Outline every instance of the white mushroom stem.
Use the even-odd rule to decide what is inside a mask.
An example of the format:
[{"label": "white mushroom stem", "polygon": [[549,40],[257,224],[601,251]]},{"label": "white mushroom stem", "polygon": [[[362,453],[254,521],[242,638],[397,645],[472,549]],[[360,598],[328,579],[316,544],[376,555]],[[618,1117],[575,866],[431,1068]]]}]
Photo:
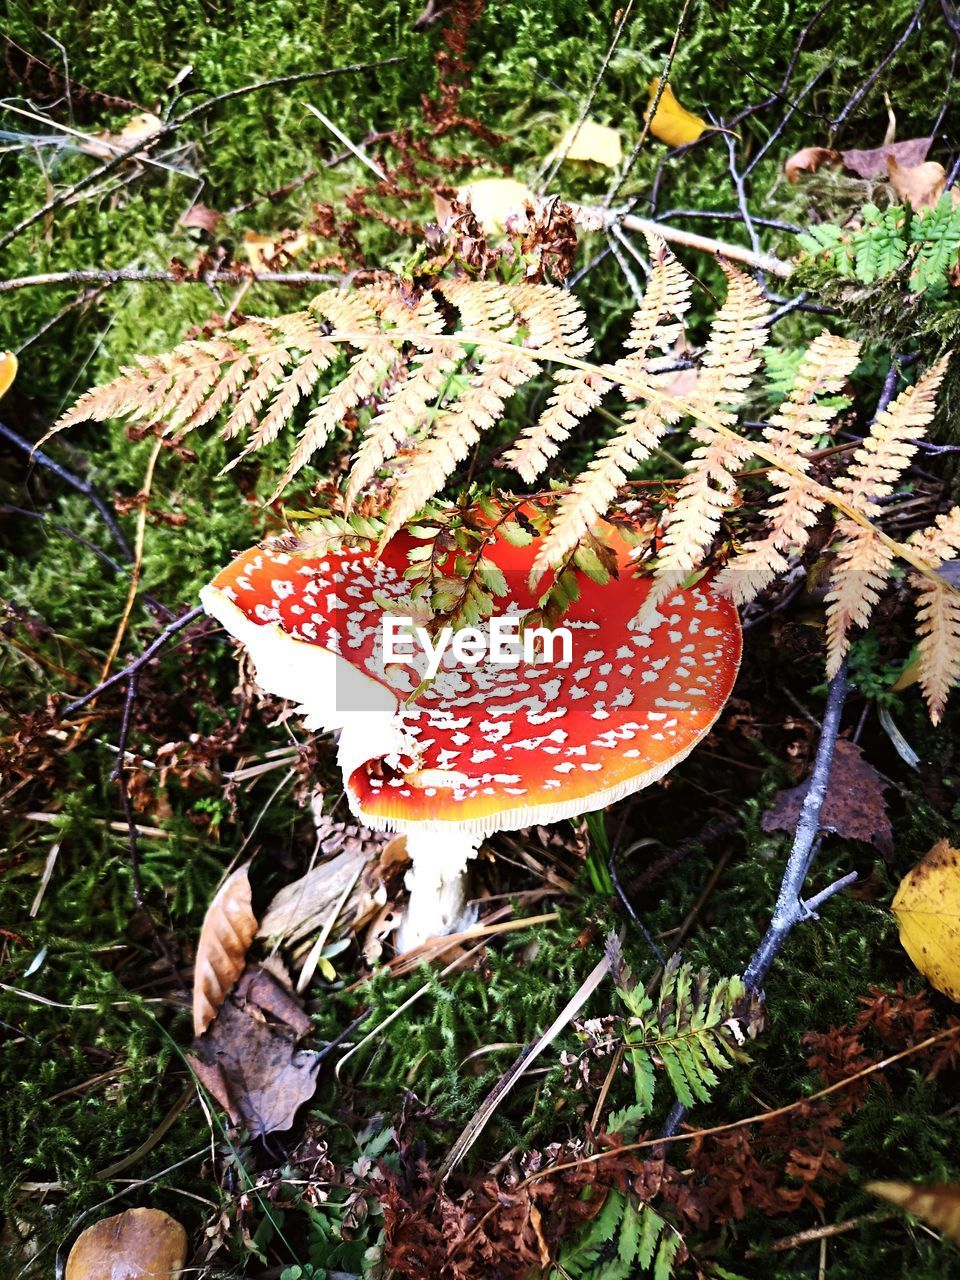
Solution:
[{"label": "white mushroom stem", "polygon": [[468,928],[476,919],[476,907],[466,907],[467,863],[477,852],[482,836],[454,829],[449,832],[407,832],[407,846],[412,865],[406,876],[406,884],[410,895],[407,910],[397,932],[397,947],[400,952],[411,950],[430,938]]}]

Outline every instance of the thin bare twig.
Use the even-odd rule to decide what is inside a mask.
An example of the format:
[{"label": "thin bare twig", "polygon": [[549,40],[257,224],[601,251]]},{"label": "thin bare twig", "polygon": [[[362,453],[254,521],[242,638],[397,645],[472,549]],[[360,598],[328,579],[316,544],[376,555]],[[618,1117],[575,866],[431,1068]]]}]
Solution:
[{"label": "thin bare twig", "polygon": [[786,279],[793,273],[793,265],[772,255],[761,252],[758,247],[750,248],[709,237],[649,219],[610,211],[599,211],[593,206],[582,206],[589,213],[604,212],[606,225],[618,224],[624,230],[656,235],[669,243],[722,256],[732,261],[743,263],[761,272]]},{"label": "thin bare twig", "polygon": [[865,1225],[874,1225],[897,1216],[893,1213],[884,1213],[880,1212],[851,1218],[839,1223],[827,1223],[783,1237],[770,1243],[765,1250],[751,1249],[744,1254],[745,1259],[752,1260],[763,1257],[766,1250],[773,1252],[786,1252],[804,1245],[835,1237],[856,1230]]},{"label": "thin bare twig", "polygon": [[6,439],[28,455],[30,459],[46,469],[86,497],[97,511],[127,562],[133,562],[133,552],[111,512],[93,486],[56,462],[45,453],[5,424],[0,421],[0,437]]},{"label": "thin bare twig", "polygon": [[[668,222],[676,218],[698,218],[723,221],[740,222],[741,214],[737,211],[700,210],[683,208],[673,208],[656,215],[655,222]],[[793,234],[800,234],[804,229],[799,225],[779,219],[754,216],[753,220],[756,225],[771,229],[784,231]]]},{"label": "thin bare twig", "polygon": [[36,329],[25,337],[13,349],[15,354],[19,356],[22,352],[59,323],[64,317],[74,310],[93,302],[102,296],[108,287],[107,285],[100,285],[76,295],[67,302],[52,316],[47,319]]},{"label": "thin bare twig", "polygon": [[838,131],[889,64],[896,56],[919,25],[927,0],[920,0],[906,27],[883,60],[852,95],[841,112],[831,123],[834,132]]},{"label": "thin bare twig", "polygon": [[626,163],[609,188],[604,199],[603,208],[609,208],[626,181],[644,145],[668,82],[673,63],[678,49],[690,5],[690,0],[684,0],[680,15],[674,32],[672,42],[659,76],[657,87],[644,119],[641,133],[628,158]]},{"label": "thin bare twig", "polygon": [[[774,91],[763,101],[745,108],[731,119],[729,127],[734,128],[745,119],[766,109],[778,101],[785,100],[803,45],[807,37],[824,12],[830,7],[832,0],[824,0],[805,27],[801,29],[793,48],[792,55],[779,89]],[[788,101],[788,105],[796,109],[796,105]]]},{"label": "thin bare twig", "polygon": [[[666,960],[653,936],[637,913],[619,878],[617,860],[617,852],[615,848],[611,851],[608,863],[608,868],[614,889],[622,904],[630,917],[641,932],[649,948],[661,967],[666,966]],[[623,856],[627,856],[645,842],[636,842],[625,850]]]},{"label": "thin bare twig", "polygon": [[634,0],[629,0],[621,13],[611,42],[574,125],[557,151],[553,159],[538,185],[538,191],[541,196],[545,193],[567,155],[586,119],[607,69],[619,42],[633,7]]},{"label": "thin bare twig", "polygon": [[126,680],[152,659],[153,656],[163,648],[174,634],[204,615],[203,606],[196,606],[169,624],[143,652],[140,656],[102,682],[78,699],[71,703],[63,710],[61,718],[69,718],[95,698],[99,697],[105,691]]},{"label": "thin bare twig", "polygon": [[31,511],[12,504],[1,504],[0,513],[14,514],[43,523],[59,533],[85,547],[118,574],[126,573],[126,568],[91,541],[67,527],[52,520],[45,512]]},{"label": "thin bare twig", "polygon": [[197,284],[208,285],[218,283],[235,284],[250,283],[295,285],[339,283],[344,279],[341,275],[324,272],[296,271],[257,271],[213,269],[196,275],[168,270],[124,269],[83,269],[43,273],[0,281],[0,294],[30,287],[93,284],[142,283]]},{"label": "thin bare twig", "polygon": [[[759,258],[766,256],[762,254],[760,240],[749,209],[746,193],[745,180],[737,167],[736,138],[728,133],[723,136],[728,150],[728,167],[736,193],[743,224],[749,237],[754,254]],[[761,286],[766,293],[766,269],[758,265],[758,275]]]},{"label": "thin bare twig", "polygon": [[4,249],[25,231],[43,220],[80,192],[90,188],[127,162],[167,139],[188,121],[226,101],[258,91],[358,72],[377,69],[406,60],[401,55],[389,59],[279,77],[242,86],[207,99],[186,111],[178,117],[167,121],[162,128],[109,160],[29,214],[0,238],[0,250]]},{"label": "thin bare twig", "polygon": [[[821,813],[829,782],[841,717],[848,690],[845,661],[830,683],[818,747],[808,788],[803,801],[792,848],[787,862],[772,919],[742,977],[749,993],[760,990],[769,970],[794,927],[802,920],[813,917],[817,908],[856,879],[856,873],[852,873],[831,884],[808,902],[801,899],[802,889],[818,847]],[[662,1137],[675,1134],[687,1113],[687,1108],[678,1102],[672,1109],[662,1130]]]}]

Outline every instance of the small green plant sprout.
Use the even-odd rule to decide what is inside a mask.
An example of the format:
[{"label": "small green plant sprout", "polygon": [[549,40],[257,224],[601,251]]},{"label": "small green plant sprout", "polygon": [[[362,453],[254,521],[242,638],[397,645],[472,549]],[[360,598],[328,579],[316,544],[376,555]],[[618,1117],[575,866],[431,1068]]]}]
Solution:
[{"label": "small green plant sprout", "polygon": [[676,954],[668,958],[656,997],[647,994],[629,969],[615,935],[607,939],[607,954],[617,993],[629,1015],[623,1023],[623,1040],[633,1067],[636,1101],[630,1108],[611,1116],[610,1128],[618,1132],[647,1118],[653,1109],[657,1070],[663,1069],[679,1102],[686,1107],[708,1102],[718,1082],[718,1073],[750,1060],[743,1048],[749,1033],[750,1005],[742,979],[735,977],[722,978],[711,984],[708,971],[696,972]]},{"label": "small green plant sprout", "polygon": [[[609,1116],[608,1131],[630,1139],[653,1110],[658,1070],[664,1071],[679,1102],[685,1106],[709,1101],[721,1073],[750,1060],[742,1047],[752,1030],[753,1010],[740,977],[722,978],[711,984],[707,971],[696,973],[675,954],[668,960],[655,996],[647,994],[629,969],[616,935],[609,935],[605,949],[617,993],[627,1012],[622,1021],[623,1043],[633,1067],[635,1102]],[[666,1280],[687,1254],[680,1233],[635,1192],[610,1191],[600,1210],[578,1236],[562,1249],[549,1279],[629,1280],[634,1276],[652,1274],[655,1280]]]}]

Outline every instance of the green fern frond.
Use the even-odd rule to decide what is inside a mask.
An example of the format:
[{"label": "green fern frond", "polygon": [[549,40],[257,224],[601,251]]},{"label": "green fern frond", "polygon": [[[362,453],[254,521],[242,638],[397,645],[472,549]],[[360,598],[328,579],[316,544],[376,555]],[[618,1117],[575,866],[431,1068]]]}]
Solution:
[{"label": "green fern frond", "polygon": [[948,272],[957,262],[960,251],[960,205],[954,205],[951,194],[946,192],[934,208],[918,213],[912,222],[910,240],[918,246],[911,277],[911,287],[917,291],[939,296],[946,292]]},{"label": "green fern frond", "polygon": [[[742,981],[737,977],[719,979],[712,986],[707,971],[696,972],[675,955],[667,963],[655,1001],[637,984],[622,960],[615,939],[608,942],[608,955],[618,994],[630,1014],[623,1035],[633,1068],[638,1109],[645,1115],[652,1109],[657,1068],[663,1069],[679,1101],[686,1107],[709,1101],[719,1081],[718,1073],[749,1060],[741,1046],[742,1037],[737,1020],[737,1008],[746,995]],[[623,1120],[634,1124],[642,1117],[632,1110]]]},{"label": "green fern frond", "polygon": [[613,1191],[608,1194],[602,1209],[576,1239],[565,1246],[558,1255],[556,1267],[549,1273],[549,1280],[561,1280],[564,1276],[577,1280],[627,1280],[640,1275],[652,1275],[653,1280],[669,1280],[683,1248],[683,1241],[678,1232],[647,1204],[639,1202],[635,1196]]}]

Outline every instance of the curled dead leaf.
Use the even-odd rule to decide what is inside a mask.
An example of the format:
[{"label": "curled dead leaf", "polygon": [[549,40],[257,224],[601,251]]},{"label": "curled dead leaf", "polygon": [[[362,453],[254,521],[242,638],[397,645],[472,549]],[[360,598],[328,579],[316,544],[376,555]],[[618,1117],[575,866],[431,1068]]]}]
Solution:
[{"label": "curled dead leaf", "polygon": [[195,1034],[200,1035],[207,1029],[230,990],[243,972],[246,953],[257,932],[257,921],[253,914],[248,868],[245,864],[232,873],[223,884],[212,901],[205,916],[196,955],[193,994],[193,1018]]},{"label": "curled dead leaf", "polygon": [[837,167],[843,162],[841,152],[825,147],[812,146],[803,148],[789,157],[784,166],[784,173],[791,185],[797,183],[802,175],[816,172],[823,166]]},{"label": "curled dead leaf", "polygon": [[[399,892],[409,859],[405,836],[392,836],[377,848],[382,837],[368,833],[369,840],[354,839],[341,851],[317,864],[304,876],[279,890],[265,911],[259,929],[259,936],[280,941],[287,947],[294,948],[322,927],[345,891],[348,895],[339,913],[340,927],[331,937],[359,928]],[[334,849],[340,847],[335,841],[329,841]]]},{"label": "curled dead leaf", "polygon": [[313,1025],[300,1004],[272,975],[255,965],[245,971],[234,992],[226,999],[208,1030],[194,1041],[190,1064],[199,1080],[225,1110],[234,1124],[243,1124],[254,1138],[292,1127],[297,1110],[314,1095],[322,1054],[299,1048],[297,1042]]},{"label": "curled dead leaf", "polygon": [[287,946],[294,945],[321,927],[340,897],[351,883],[356,883],[358,875],[367,864],[370,855],[362,851],[345,851],[320,863],[304,876],[280,889],[265,911],[259,931],[261,937],[281,940]]},{"label": "curled dead leaf", "polygon": [[891,184],[899,199],[915,209],[932,208],[937,204],[946,186],[947,174],[943,166],[937,162],[930,161],[911,167],[905,167],[899,164],[895,156],[891,155],[887,157],[887,169]]},{"label": "curled dead leaf", "polygon": [[913,193],[919,197],[936,186],[942,166],[924,163],[932,141],[932,136],[895,142],[888,142],[877,148],[838,151],[825,146],[810,146],[802,148],[789,157],[783,166],[788,182],[795,183],[804,175],[815,173],[824,166],[837,167],[842,166],[845,173],[868,181],[888,177],[901,199],[910,199],[916,208],[929,206],[922,204],[915,204],[910,194],[904,194],[899,187],[914,189]]},{"label": "curled dead leaf", "polygon": [[856,149],[846,150],[841,153],[844,167],[851,174],[868,180],[887,175],[888,158],[894,158],[898,165],[909,168],[923,164],[933,140],[932,136],[887,143],[877,148],[862,150]]},{"label": "curled dead leaf", "polygon": [[936,988],[955,1001],[960,1001],[960,853],[944,839],[938,842],[903,879],[893,900],[891,909],[898,922],[901,943],[916,967]]},{"label": "curled dead leaf", "polygon": [[81,1233],[71,1249],[66,1263],[65,1280],[147,1280],[174,1280],[182,1274],[187,1252],[187,1236],[182,1224],[164,1212],[150,1208],[134,1208],[96,1222]]},{"label": "curled dead leaf", "polygon": [[874,1181],[866,1184],[866,1190],[920,1217],[943,1232],[956,1242],[960,1244],[960,1184],[914,1184],[889,1181]]},{"label": "curled dead leaf", "polygon": [[180,216],[179,224],[184,227],[194,227],[214,234],[223,216],[220,212],[201,203],[195,203]]}]

